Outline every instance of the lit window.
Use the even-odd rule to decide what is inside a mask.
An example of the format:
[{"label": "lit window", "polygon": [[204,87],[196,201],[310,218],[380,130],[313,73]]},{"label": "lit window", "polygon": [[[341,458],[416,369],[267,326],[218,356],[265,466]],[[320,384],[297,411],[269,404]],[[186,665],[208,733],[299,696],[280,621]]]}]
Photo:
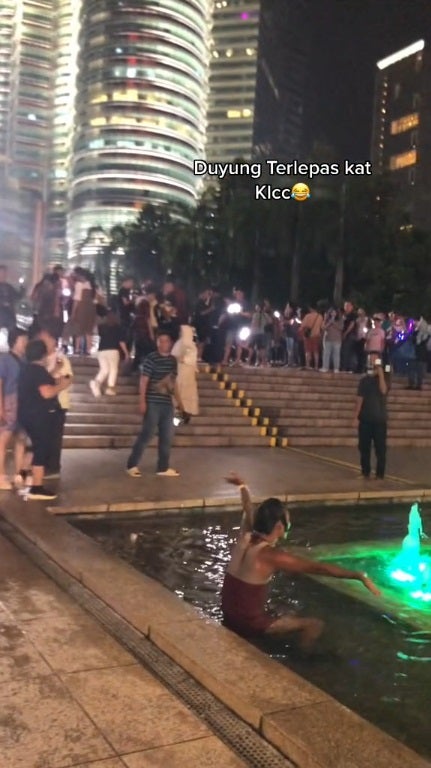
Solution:
[{"label": "lit window", "polygon": [[247,108],[242,110],[242,116],[245,117],[250,117],[252,114],[252,110]]},{"label": "lit window", "polygon": [[255,53],[255,49],[253,48],[248,47],[247,49],[246,47],[246,54],[249,56],[253,56]]},{"label": "lit window", "polygon": [[95,104],[105,102],[108,100],[108,96],[105,94],[101,94],[101,95],[94,97],[91,101],[92,104]]},{"label": "lit window", "polygon": [[234,49],[230,48],[226,50],[226,57],[230,58],[231,57],[233,56],[233,50]]},{"label": "lit window", "polygon": [[402,117],[397,120],[392,121],[391,126],[391,134],[398,134],[413,128],[419,124],[419,113],[412,113]]},{"label": "lit window", "polygon": [[241,111],[236,109],[232,109],[227,111],[227,117],[230,118],[240,118],[241,116]]},{"label": "lit window", "polygon": [[106,118],[102,117],[95,117],[97,118],[93,118],[90,122],[90,125],[95,126],[99,126],[106,125]]},{"label": "lit window", "polygon": [[414,165],[417,161],[417,151],[413,149],[411,150],[391,157],[389,166],[391,170],[396,170],[401,169],[408,166]]}]

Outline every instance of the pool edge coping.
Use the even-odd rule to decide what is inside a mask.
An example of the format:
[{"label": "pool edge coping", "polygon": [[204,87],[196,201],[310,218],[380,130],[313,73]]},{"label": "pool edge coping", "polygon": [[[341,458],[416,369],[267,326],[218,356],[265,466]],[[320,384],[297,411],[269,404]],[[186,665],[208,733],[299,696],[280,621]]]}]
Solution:
[{"label": "pool edge coping", "polygon": [[[183,604],[166,588],[115,557],[104,552],[99,545],[83,533],[72,528],[68,522],[32,505],[31,509],[23,504],[13,504],[6,510],[0,508],[0,516],[16,531],[37,546],[40,551],[88,589],[150,640],[235,713],[238,717],[254,727],[260,735],[301,768],[345,768],[347,753],[366,751],[374,745],[372,768],[387,768],[389,755],[394,766],[408,765],[412,768],[424,768],[431,764],[408,747],[364,719],[286,667],[282,667],[260,651],[187,604]],[[242,696],[237,686],[222,681],[204,664],[187,655],[187,639],[181,636],[192,624],[220,653],[219,642],[222,647],[224,661],[227,648],[240,656],[244,671],[249,670],[259,661],[259,671],[272,677],[275,689],[279,687],[281,679],[286,682],[286,690],[295,689],[304,695],[304,703],[283,702],[264,705],[256,698]],[[113,583],[113,569],[130,575],[131,579],[139,586],[154,590],[154,603],[161,600],[169,607],[175,597],[176,612],[184,614],[182,620],[176,617],[168,623],[156,616],[145,621],[139,620],[128,606],[121,605],[114,599],[111,603],[109,585]],[[298,733],[298,724],[294,725],[297,714],[306,721],[311,721],[322,735],[330,730],[340,762],[326,759],[316,746],[315,736],[308,738],[306,729],[302,738]],[[333,724],[341,716],[349,726],[349,734],[339,735]],[[176,629],[180,642],[171,641],[169,627]],[[89,572],[84,574],[81,561],[83,553],[89,557],[85,564]],[[319,715],[318,724],[314,723],[315,711],[327,712]],[[350,765],[361,767],[370,764],[356,761]],[[62,548],[61,540],[70,542],[70,547]],[[247,685],[251,685],[251,675],[247,675]],[[264,690],[260,701],[265,701]]]},{"label": "pool edge coping", "polygon": [[[175,511],[182,513],[188,509],[200,508],[200,509],[225,507],[229,509],[239,507],[240,503],[237,496],[233,497],[210,497],[186,499],[162,500],[139,502],[128,501],[102,504],[86,505],[69,505],[47,506],[47,511],[55,516],[87,514],[104,514],[130,512],[142,512]],[[431,500],[431,488],[418,488],[400,490],[386,490],[382,489],[346,492],[318,493],[301,493],[295,494],[285,493],[274,496],[285,503],[324,504],[332,503],[339,504],[351,504],[363,501],[370,502],[375,501],[392,503],[410,499],[419,500]],[[261,496],[253,496],[253,503],[260,503],[267,497]]]}]

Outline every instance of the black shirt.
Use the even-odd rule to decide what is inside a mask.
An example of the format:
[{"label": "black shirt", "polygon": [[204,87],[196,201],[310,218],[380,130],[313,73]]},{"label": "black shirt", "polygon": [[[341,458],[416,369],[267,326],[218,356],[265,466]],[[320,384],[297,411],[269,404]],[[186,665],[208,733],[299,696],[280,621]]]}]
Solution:
[{"label": "black shirt", "polygon": [[378,377],[374,375],[366,375],[360,380],[357,393],[358,397],[362,397],[363,401],[359,416],[360,421],[371,423],[383,423],[387,421],[387,414],[386,405],[387,395],[383,395],[380,390]]},{"label": "black shirt", "polygon": [[[120,317],[121,323],[125,326],[129,326],[131,321],[131,316],[133,308],[132,302],[129,304],[131,293],[130,289],[123,287],[118,291],[118,312]],[[126,304],[123,302],[126,301]]]},{"label": "black shirt", "polygon": [[98,329],[99,331],[99,351],[115,350],[119,350],[120,342],[126,342],[125,331],[120,325],[105,325],[101,324]]},{"label": "black shirt", "polygon": [[59,409],[59,403],[57,397],[47,399],[42,397],[39,391],[39,387],[43,385],[55,385],[55,380],[42,365],[35,363],[31,363],[23,367],[21,371],[18,383],[18,422],[25,427],[27,423],[43,422],[49,413]]},{"label": "black shirt", "polygon": [[346,337],[346,338],[350,339],[355,336],[356,332],[356,327],[357,315],[355,312],[351,312],[344,317],[343,331],[344,335],[352,322],[353,326]]}]

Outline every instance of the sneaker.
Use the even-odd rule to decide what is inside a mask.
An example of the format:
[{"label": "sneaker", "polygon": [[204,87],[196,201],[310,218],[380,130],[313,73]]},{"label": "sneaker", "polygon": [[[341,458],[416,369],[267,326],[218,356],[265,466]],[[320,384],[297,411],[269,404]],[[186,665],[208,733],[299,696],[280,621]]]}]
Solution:
[{"label": "sneaker", "polygon": [[106,390],[105,394],[109,396],[115,396],[116,394],[116,390],[113,388],[108,387]]},{"label": "sneaker", "polygon": [[100,386],[96,380],[92,380],[89,382],[89,386],[94,397],[97,398],[101,396]]},{"label": "sneaker", "polygon": [[136,467],[126,468],[126,472],[129,476],[134,478],[138,478],[142,477],[142,475],[138,467]]},{"label": "sneaker", "polygon": [[320,367],[319,372],[323,373],[327,373],[328,371],[328,369],[322,368],[321,369]]},{"label": "sneaker", "polygon": [[163,471],[158,471],[156,474],[159,476],[173,477],[177,477],[181,474],[176,470],[172,468],[168,468],[167,470]]},{"label": "sneaker", "polygon": [[12,485],[11,483],[6,476],[3,476],[0,480],[0,490],[12,490]]},{"label": "sneaker", "polygon": [[57,494],[49,491],[42,486],[32,486],[28,491],[26,498],[30,500],[53,500],[57,498]]}]

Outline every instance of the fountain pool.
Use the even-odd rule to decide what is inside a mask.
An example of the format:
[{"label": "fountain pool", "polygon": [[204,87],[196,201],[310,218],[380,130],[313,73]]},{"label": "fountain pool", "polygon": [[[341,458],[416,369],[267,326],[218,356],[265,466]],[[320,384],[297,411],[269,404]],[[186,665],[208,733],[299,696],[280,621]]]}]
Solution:
[{"label": "fountain pool", "polygon": [[[271,657],[288,666],[347,706],[425,756],[431,759],[431,738],[429,724],[431,697],[431,602],[410,596],[411,585],[393,578],[391,574],[403,565],[399,559],[406,531],[409,507],[391,507],[359,507],[293,510],[290,548],[308,557],[314,557],[368,572],[382,589],[383,597],[377,600],[359,584],[335,579],[293,579],[284,574],[276,576],[272,584],[271,606],[278,610],[318,616],[325,620],[327,628],[326,643],[334,652],[314,661],[303,662],[294,656],[289,641],[265,638],[256,644]],[[72,520],[79,528],[96,539],[106,550],[125,559],[136,568],[157,579],[183,599],[202,609],[211,619],[220,620],[219,596],[229,552],[238,528],[238,513],[205,510],[136,519]],[[423,528],[431,531],[431,513],[425,508],[423,512]],[[421,557],[431,555],[427,539],[421,540]]]}]

